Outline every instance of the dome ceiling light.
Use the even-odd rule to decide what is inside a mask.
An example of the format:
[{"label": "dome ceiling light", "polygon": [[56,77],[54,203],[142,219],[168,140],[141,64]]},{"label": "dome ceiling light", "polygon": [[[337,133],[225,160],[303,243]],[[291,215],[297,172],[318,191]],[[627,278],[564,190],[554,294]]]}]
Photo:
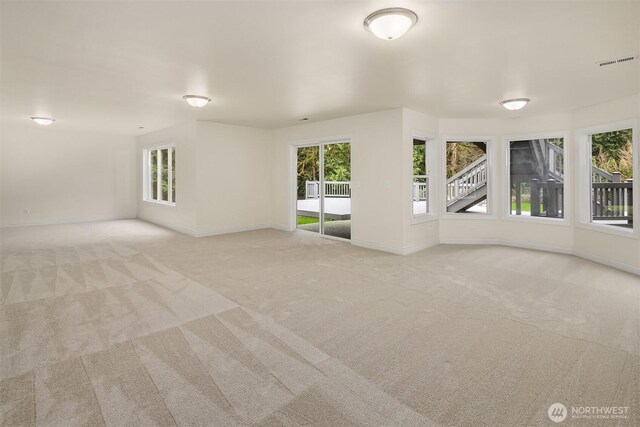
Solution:
[{"label": "dome ceiling light", "polygon": [[51,125],[54,121],[55,123],[55,119],[51,118],[43,117],[30,117],[33,121],[40,125],[46,126]]},{"label": "dome ceiling light", "polygon": [[508,110],[513,111],[519,110],[523,108],[529,101],[530,103],[530,99],[526,98],[518,98],[514,99],[511,99],[500,102],[501,105]]},{"label": "dome ceiling light", "polygon": [[386,40],[391,40],[396,39],[402,36],[417,22],[418,18],[416,14],[410,10],[402,8],[389,8],[375,11],[367,17],[364,22],[365,28],[379,38]]},{"label": "dome ceiling light", "polygon": [[192,106],[198,108],[204,107],[206,105],[211,101],[211,99],[205,96],[193,95],[184,95],[183,98],[184,99]]}]

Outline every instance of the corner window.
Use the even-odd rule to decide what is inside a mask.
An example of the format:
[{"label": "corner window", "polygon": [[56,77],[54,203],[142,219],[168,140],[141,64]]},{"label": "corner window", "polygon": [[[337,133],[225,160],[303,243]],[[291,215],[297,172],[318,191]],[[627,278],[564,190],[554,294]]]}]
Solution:
[{"label": "corner window", "polygon": [[516,216],[554,218],[564,218],[564,184],[565,180],[564,167],[564,138],[547,138],[513,141],[509,141],[510,214]]},{"label": "corner window", "polygon": [[488,160],[487,153],[487,143],[483,141],[446,141],[446,213],[466,213],[485,214],[490,213],[488,208],[489,186]]},{"label": "corner window", "polygon": [[176,199],[175,184],[175,145],[166,145],[161,147],[145,149],[144,153],[145,165],[145,200],[148,201],[169,204],[175,204]]},{"label": "corner window", "polygon": [[591,204],[590,221],[595,224],[599,224],[622,228],[633,229],[633,198],[634,168],[633,141],[632,128],[598,133],[590,134],[591,162]]},{"label": "corner window", "polygon": [[412,201],[412,211],[413,215],[424,215],[430,213],[429,198],[430,189],[429,186],[429,175],[427,165],[427,144],[425,140],[413,139],[413,162]]}]

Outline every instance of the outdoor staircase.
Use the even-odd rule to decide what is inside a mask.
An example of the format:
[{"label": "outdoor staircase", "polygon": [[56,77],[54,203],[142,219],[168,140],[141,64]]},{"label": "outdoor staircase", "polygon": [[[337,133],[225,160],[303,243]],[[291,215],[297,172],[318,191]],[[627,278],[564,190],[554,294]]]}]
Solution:
[{"label": "outdoor staircase", "polygon": [[[522,207],[523,184],[528,184],[530,191],[531,216],[539,216],[560,218],[564,217],[564,150],[549,139],[514,141],[510,143],[510,181],[515,191],[516,214],[521,214]],[[631,226],[633,221],[632,203],[633,185],[631,179],[621,183],[620,173],[609,173],[592,165],[592,220],[597,221],[613,221],[622,226]],[[447,212],[465,212],[487,198],[487,157],[484,155],[447,180],[446,193]]]},{"label": "outdoor staircase", "polygon": [[463,212],[487,198],[487,156],[485,154],[462,170],[447,180],[446,192],[447,206],[447,212]]}]

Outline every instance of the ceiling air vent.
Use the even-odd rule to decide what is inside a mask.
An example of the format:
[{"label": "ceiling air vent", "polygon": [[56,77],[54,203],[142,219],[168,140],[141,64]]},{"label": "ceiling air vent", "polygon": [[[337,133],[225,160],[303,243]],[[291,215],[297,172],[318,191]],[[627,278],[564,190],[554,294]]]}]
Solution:
[{"label": "ceiling air vent", "polygon": [[627,62],[632,61],[636,59],[638,59],[638,55],[634,55],[632,56],[628,56],[615,59],[608,60],[602,61],[597,62],[596,65],[598,67],[604,67]]}]

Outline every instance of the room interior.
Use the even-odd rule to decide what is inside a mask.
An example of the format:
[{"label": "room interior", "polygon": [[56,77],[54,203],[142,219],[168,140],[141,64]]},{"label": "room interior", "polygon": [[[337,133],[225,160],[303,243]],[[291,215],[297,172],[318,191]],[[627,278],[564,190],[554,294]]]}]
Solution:
[{"label": "room interior", "polygon": [[[6,1],[1,3],[0,233],[2,256],[0,323],[0,424],[5,425],[466,425],[637,425],[640,419],[640,187],[634,182],[640,169],[640,3],[632,1],[546,2],[314,1]],[[627,163],[597,163],[595,136],[626,130]],[[476,156],[452,169],[453,156],[464,144],[476,146]],[[302,176],[301,155],[305,147],[320,147],[309,174]],[[585,414],[584,407],[626,408],[618,417]],[[339,162],[325,148],[339,143],[349,149]],[[382,21],[396,15],[404,27]],[[551,413],[561,403],[566,416]]]}]

